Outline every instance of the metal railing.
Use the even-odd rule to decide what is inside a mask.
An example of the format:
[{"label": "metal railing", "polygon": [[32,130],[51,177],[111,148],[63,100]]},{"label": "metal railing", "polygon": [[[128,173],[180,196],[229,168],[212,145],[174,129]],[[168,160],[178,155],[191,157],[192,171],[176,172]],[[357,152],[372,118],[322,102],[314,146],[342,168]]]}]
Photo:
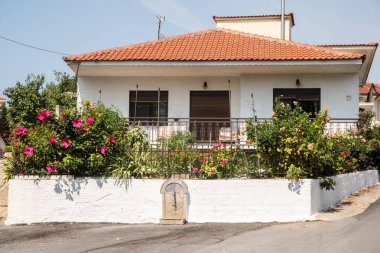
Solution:
[{"label": "metal railing", "polygon": [[[139,125],[147,134],[149,142],[152,147],[157,147],[163,139],[167,139],[178,133],[191,133],[194,137],[192,144],[193,148],[208,149],[213,143],[223,143],[229,147],[238,146],[244,149],[255,149],[254,143],[250,140],[248,140],[246,127],[248,118],[164,118],[160,118],[160,122],[154,119],[144,118],[131,118],[129,124]],[[325,134],[332,135],[339,133],[345,133],[349,131],[356,131],[358,119],[348,118],[336,118],[331,120],[326,126]],[[257,118],[258,125],[262,122],[271,120],[267,118]]]}]

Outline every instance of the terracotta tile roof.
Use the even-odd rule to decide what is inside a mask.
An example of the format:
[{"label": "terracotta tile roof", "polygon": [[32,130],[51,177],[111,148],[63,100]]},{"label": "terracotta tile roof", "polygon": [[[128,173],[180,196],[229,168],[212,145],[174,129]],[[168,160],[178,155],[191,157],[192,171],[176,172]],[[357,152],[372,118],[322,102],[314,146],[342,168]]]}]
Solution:
[{"label": "terracotta tile roof", "polygon": [[[359,91],[360,95],[367,95],[370,89],[372,83],[368,82],[366,84],[360,87],[359,86]],[[373,95],[377,96],[379,95],[380,97],[380,84],[374,84],[374,88]]]},{"label": "terracotta tile roof", "polygon": [[359,44],[336,44],[322,45],[318,45],[316,46],[323,47],[342,47],[359,46],[376,46],[376,48],[379,44],[376,42],[370,42],[366,44],[365,43]]},{"label": "terracotta tile roof", "polygon": [[[227,19],[242,19],[259,18],[273,18],[271,17],[281,18],[281,15],[279,14],[267,14],[263,15],[251,15],[233,16],[213,16],[213,18],[215,22],[222,19],[226,20]],[[294,13],[285,13],[285,17],[290,17],[292,21],[293,27],[295,24],[294,17]]]},{"label": "terracotta tile roof", "polygon": [[167,38],[148,42],[113,48],[86,53],[70,55],[64,57],[64,61],[275,61],[320,60],[341,60],[364,59],[364,55],[339,51],[328,48],[320,47],[267,37],[235,31],[219,28],[211,29]]}]

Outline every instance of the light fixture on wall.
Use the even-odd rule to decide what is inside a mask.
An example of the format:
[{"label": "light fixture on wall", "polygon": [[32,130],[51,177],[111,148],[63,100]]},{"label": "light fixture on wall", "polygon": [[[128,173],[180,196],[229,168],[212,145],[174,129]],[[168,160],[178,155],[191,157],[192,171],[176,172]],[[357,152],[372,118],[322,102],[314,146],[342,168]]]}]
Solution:
[{"label": "light fixture on wall", "polygon": [[208,85],[207,81],[206,83],[205,81],[203,84],[203,89],[207,89]]},{"label": "light fixture on wall", "polygon": [[299,87],[301,86],[301,83],[299,79],[297,77],[296,82],[296,86]]}]

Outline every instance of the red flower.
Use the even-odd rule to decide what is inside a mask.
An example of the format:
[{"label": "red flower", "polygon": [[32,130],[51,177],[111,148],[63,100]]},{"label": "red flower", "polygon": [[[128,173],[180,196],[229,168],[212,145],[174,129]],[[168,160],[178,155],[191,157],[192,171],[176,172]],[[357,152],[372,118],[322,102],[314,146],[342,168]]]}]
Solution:
[{"label": "red flower", "polygon": [[21,126],[19,126],[18,128],[17,126],[17,131],[18,135],[23,136],[25,136],[27,133],[27,129],[25,127]]},{"label": "red flower", "polygon": [[107,147],[106,146],[102,146],[100,150],[100,153],[104,155],[107,151]]},{"label": "red flower", "polygon": [[115,144],[116,141],[115,137],[111,136],[109,138],[110,143]]},{"label": "red flower", "polygon": [[69,139],[65,138],[62,140],[62,146],[65,148],[67,148],[71,146],[71,143]]},{"label": "red flower", "polygon": [[81,129],[81,133],[85,134],[86,133],[90,130],[89,129],[88,127],[84,127]]},{"label": "red flower", "polygon": [[74,119],[72,122],[73,127],[76,128],[80,128],[82,126],[82,122],[80,118],[76,118],[78,119]]},{"label": "red flower", "polygon": [[34,152],[34,148],[29,146],[26,146],[23,151],[24,155],[28,156],[32,156]]},{"label": "red flower", "polygon": [[346,151],[341,152],[340,156],[342,157],[347,155],[348,154],[350,153],[346,150]]},{"label": "red flower", "polygon": [[49,110],[44,110],[38,113],[38,119],[43,122],[44,122],[46,118],[50,118],[51,116],[51,114]]},{"label": "red flower", "polygon": [[50,137],[49,141],[52,145],[53,144],[57,142],[57,138],[55,137]]},{"label": "red flower", "polygon": [[186,158],[186,154],[184,153],[183,153],[180,155],[184,158]]},{"label": "red flower", "polygon": [[49,164],[46,166],[46,168],[47,172],[51,173],[56,171],[56,168],[53,166]]},{"label": "red flower", "polygon": [[89,125],[93,124],[94,120],[94,118],[92,117],[87,117],[85,120],[86,124],[90,124]]}]

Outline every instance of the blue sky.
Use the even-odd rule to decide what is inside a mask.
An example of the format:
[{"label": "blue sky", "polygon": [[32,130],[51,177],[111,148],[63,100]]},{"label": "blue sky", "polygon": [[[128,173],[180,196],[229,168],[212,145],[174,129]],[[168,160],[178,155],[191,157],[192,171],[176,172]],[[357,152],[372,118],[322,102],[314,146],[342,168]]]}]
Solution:
[{"label": "blue sky", "polygon": [[[158,14],[167,16],[163,31],[165,37],[215,27],[212,15],[241,15],[274,14],[280,13],[280,0],[128,0],[0,0],[0,35],[18,41],[38,47],[69,54],[90,51],[155,39],[157,31],[157,24],[154,17]],[[380,0],[286,0],[286,11],[295,13],[295,25],[292,35],[294,41],[312,44],[327,44],[380,42]],[[73,74],[62,59],[61,55],[47,53],[22,46],[0,39],[0,93],[7,87],[12,86],[18,81],[24,81],[28,73],[45,74],[48,80],[53,80],[53,69]],[[369,81],[380,83],[380,49],[378,51],[369,77]]]}]

